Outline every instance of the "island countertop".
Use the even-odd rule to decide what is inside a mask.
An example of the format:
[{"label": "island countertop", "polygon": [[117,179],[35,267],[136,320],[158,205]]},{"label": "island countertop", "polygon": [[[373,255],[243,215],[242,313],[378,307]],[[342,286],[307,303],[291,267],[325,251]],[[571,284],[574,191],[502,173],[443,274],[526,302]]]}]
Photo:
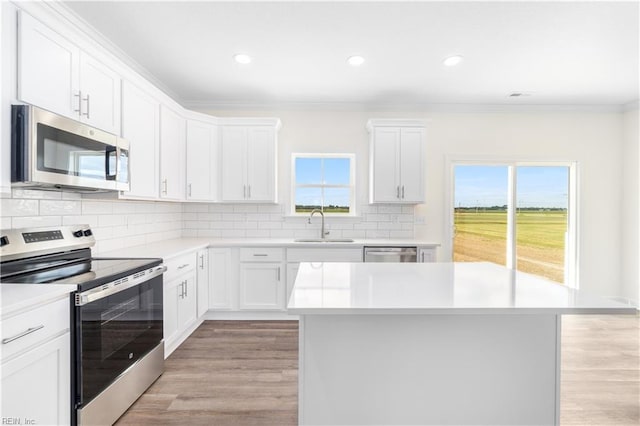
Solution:
[{"label": "island countertop", "polygon": [[288,312],[292,314],[454,314],[635,314],[635,308],[612,300],[588,294],[530,274],[511,270],[499,265],[484,262],[470,263],[301,263],[288,306]]}]

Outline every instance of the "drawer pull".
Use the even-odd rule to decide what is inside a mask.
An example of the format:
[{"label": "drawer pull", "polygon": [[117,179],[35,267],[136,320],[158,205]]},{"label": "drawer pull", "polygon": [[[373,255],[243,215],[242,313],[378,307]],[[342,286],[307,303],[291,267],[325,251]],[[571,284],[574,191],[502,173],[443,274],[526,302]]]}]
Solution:
[{"label": "drawer pull", "polygon": [[258,254],[253,254],[254,257],[267,257],[268,255],[269,254],[265,254],[257,253]]},{"label": "drawer pull", "polygon": [[7,344],[20,338],[30,334],[43,328],[44,328],[44,325],[38,325],[40,326],[33,327],[26,330],[12,337],[2,339],[2,344]]},{"label": "drawer pull", "polygon": [[188,264],[184,264],[180,266],[179,265],[177,269],[179,270],[184,268],[190,265]]}]

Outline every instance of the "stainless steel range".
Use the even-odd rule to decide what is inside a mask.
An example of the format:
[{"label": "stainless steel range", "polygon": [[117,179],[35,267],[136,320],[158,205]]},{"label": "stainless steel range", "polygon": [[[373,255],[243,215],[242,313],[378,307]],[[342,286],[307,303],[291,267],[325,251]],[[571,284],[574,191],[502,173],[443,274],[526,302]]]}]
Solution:
[{"label": "stainless steel range", "polygon": [[90,249],[96,242],[88,224],[66,227],[6,230],[1,231],[0,243],[1,283],[42,284],[76,284],[78,290],[71,295],[72,375],[71,379],[72,397],[71,418],[74,425],[102,425],[114,423],[141,394],[162,374],[164,365],[163,324],[163,274],[166,270],[161,259],[93,258]]}]

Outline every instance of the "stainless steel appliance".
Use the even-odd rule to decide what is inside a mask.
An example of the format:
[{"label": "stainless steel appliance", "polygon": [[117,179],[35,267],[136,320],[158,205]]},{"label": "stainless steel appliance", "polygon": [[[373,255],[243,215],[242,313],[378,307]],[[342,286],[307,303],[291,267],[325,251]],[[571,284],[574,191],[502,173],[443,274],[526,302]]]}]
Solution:
[{"label": "stainless steel appliance", "polygon": [[12,105],[11,160],[11,179],[14,186],[48,189],[60,189],[90,192],[116,190],[129,191],[129,143],[117,136],[89,126],[68,118],[29,105]]},{"label": "stainless steel appliance", "polygon": [[364,246],[364,262],[417,262],[417,247],[384,247]]},{"label": "stainless steel appliance", "polygon": [[71,387],[72,395],[71,417],[73,425],[112,425],[146,389],[162,374],[164,366],[163,321],[163,274],[166,269],[161,259],[92,258],[90,248],[96,242],[88,225],[78,226],[12,230],[1,230],[0,260],[1,264],[0,282],[4,283],[35,284],[75,284],[78,290],[72,294],[70,316],[72,367]]}]

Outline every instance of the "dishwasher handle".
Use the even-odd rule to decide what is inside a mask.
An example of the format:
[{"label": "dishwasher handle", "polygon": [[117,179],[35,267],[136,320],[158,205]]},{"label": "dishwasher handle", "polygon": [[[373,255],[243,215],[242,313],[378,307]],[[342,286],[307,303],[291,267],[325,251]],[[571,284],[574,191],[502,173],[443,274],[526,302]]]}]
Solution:
[{"label": "dishwasher handle", "polygon": [[413,256],[417,255],[417,251],[367,251],[366,254],[368,256],[387,256],[391,255],[400,256]]}]

